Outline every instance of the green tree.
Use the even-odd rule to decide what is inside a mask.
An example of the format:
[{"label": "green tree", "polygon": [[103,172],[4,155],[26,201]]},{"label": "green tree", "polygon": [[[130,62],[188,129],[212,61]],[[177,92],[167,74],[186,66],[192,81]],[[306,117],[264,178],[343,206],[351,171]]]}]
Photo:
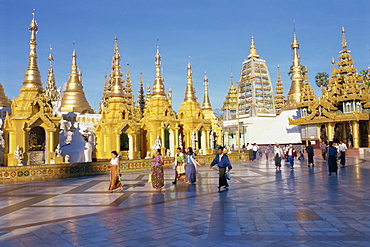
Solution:
[{"label": "green tree", "polygon": [[362,70],[360,71],[360,75],[363,76],[363,83],[366,84],[370,87],[370,69],[366,69],[368,70]]},{"label": "green tree", "polygon": [[329,83],[329,75],[325,72],[320,72],[316,74],[315,79],[314,77],[317,86],[321,88],[322,87],[327,88],[327,87]]},{"label": "green tree", "polygon": [[[301,69],[302,77],[305,78],[307,71],[306,67],[302,65],[301,64]],[[293,66],[290,66],[290,70],[289,70],[288,74],[291,80],[292,78],[293,70]]]}]

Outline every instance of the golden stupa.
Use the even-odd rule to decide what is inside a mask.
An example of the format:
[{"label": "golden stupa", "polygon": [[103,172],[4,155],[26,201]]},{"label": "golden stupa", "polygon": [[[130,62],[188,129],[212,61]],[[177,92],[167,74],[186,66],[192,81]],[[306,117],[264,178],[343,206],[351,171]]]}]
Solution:
[{"label": "golden stupa", "polygon": [[288,93],[287,101],[283,109],[286,110],[297,109],[297,105],[300,101],[301,91],[303,87],[303,77],[301,69],[300,58],[298,50],[299,50],[300,46],[296,36],[296,32],[294,31],[293,41],[291,44],[291,48],[293,51],[292,70],[291,85],[290,89]]},{"label": "golden stupa", "polygon": [[72,54],[72,63],[71,72],[68,80],[66,84],[66,87],[63,93],[61,104],[61,112],[66,113],[72,112],[77,113],[95,113],[88,103],[84,93],[82,84],[78,70],[76,59],[77,56],[75,50],[74,50]]}]

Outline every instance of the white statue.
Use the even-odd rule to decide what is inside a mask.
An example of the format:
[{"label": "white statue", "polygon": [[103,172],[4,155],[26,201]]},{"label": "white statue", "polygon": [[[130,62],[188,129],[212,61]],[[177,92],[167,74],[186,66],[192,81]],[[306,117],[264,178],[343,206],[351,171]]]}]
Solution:
[{"label": "white statue", "polygon": [[156,150],[161,148],[161,142],[159,137],[158,135],[155,141],[155,143],[152,147],[153,150]]},{"label": "white statue", "polygon": [[84,149],[84,156],[85,160],[83,161],[88,162],[92,162],[92,145],[88,142],[86,142]]},{"label": "white statue", "polygon": [[151,152],[149,150],[146,152],[146,155],[145,159],[151,159],[150,154],[151,156]]},{"label": "white statue", "polygon": [[170,157],[171,155],[171,150],[169,149],[167,149],[166,154],[167,152],[167,157]]},{"label": "white statue", "polygon": [[55,148],[56,157],[63,157],[62,154],[62,150],[60,148],[60,144],[58,144],[56,150]]},{"label": "white statue", "polygon": [[179,135],[179,139],[178,137],[179,141],[179,146],[182,150],[183,148],[182,136],[180,133]]},{"label": "white statue", "polygon": [[192,140],[192,149],[195,150],[196,150],[196,132],[194,131],[193,130],[191,138]]},{"label": "white statue", "polygon": [[3,132],[0,128],[0,146],[4,148],[5,148],[5,141],[3,137]]},{"label": "white statue", "polygon": [[215,131],[211,130],[210,135],[210,148],[213,149],[215,148],[214,142],[215,142],[214,132]]},{"label": "white statue", "polygon": [[15,159],[19,160],[18,161],[18,165],[20,165],[20,166],[24,164],[22,164],[23,158],[23,152],[19,145],[17,145],[15,152],[14,150]]},{"label": "white statue", "polygon": [[72,141],[72,137],[74,133],[71,130],[72,124],[69,122],[65,120],[62,120],[60,123],[61,131],[63,132],[65,137],[65,141],[63,141],[67,144],[70,144]]}]

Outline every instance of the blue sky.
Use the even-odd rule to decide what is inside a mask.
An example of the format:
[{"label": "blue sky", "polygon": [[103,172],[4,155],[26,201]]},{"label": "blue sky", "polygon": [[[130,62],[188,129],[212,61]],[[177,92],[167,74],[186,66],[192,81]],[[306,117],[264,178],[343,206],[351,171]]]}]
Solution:
[{"label": "blue sky", "polygon": [[176,112],[184,98],[186,83],[186,68],[190,53],[194,82],[199,102],[203,101],[203,72],[206,67],[209,79],[211,103],[214,109],[221,107],[229,86],[231,70],[238,81],[242,61],[248,56],[251,37],[253,34],[259,55],[266,60],[272,81],[276,82],[277,66],[281,65],[282,77],[286,93],[289,89],[290,83],[287,73],[293,56],[290,47],[293,35],[293,19],[295,22],[298,40],[301,45],[300,54],[302,63],[309,69],[309,82],[314,85],[315,73],[324,71],[330,74],[332,57],[338,60],[338,52],[341,48],[341,26],[346,27],[347,41],[357,68],[361,70],[368,67],[370,59],[370,1],[347,0],[325,1],[321,0],[299,1],[266,1],[212,0],[204,1],[194,0],[178,1],[160,0],[124,0],[98,1],[90,0],[36,1],[0,0],[0,80],[8,97],[17,97],[28,62],[29,36],[28,26],[31,19],[32,8],[36,7],[36,17],[39,27],[37,39],[38,64],[44,84],[47,76],[49,45],[53,47],[55,77],[58,87],[68,80],[71,63],[71,54],[75,43],[78,64],[83,74],[83,86],[89,102],[94,109],[98,109],[105,72],[109,73],[113,51],[113,38],[118,35],[122,64],[130,63],[133,88],[136,97],[139,84],[139,74],[142,70],[145,85],[153,83],[155,71],[154,60],[156,41],[159,40],[166,90],[171,86],[173,90],[173,107]]}]

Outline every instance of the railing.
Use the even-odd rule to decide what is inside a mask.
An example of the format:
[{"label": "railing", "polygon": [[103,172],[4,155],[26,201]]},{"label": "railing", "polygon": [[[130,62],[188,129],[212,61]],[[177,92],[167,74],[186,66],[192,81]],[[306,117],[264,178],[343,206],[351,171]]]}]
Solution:
[{"label": "railing", "polygon": [[[54,179],[87,176],[100,175],[109,173],[109,169],[108,167],[109,161],[98,161],[100,162],[80,163],[48,164],[42,165],[18,166],[0,167],[0,183],[19,182],[38,180]],[[138,160],[121,160],[120,167],[121,172],[129,172],[150,170],[153,162],[152,159],[142,159]],[[247,153],[231,153],[229,156],[231,162],[244,161],[249,160],[249,157]],[[209,165],[214,158],[214,155],[203,155],[201,156],[197,156],[197,161],[202,165]],[[164,168],[171,168],[174,158],[164,158]]]}]

